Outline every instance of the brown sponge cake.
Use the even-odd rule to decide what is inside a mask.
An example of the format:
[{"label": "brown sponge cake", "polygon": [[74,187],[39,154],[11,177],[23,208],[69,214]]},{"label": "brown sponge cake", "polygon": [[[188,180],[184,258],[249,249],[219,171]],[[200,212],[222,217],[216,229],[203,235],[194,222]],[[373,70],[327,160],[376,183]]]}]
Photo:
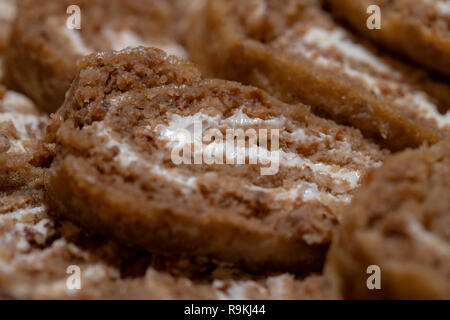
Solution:
[{"label": "brown sponge cake", "polygon": [[[43,178],[46,170],[44,162],[37,160],[35,168],[29,171],[23,170],[17,174],[23,175],[23,184],[17,187],[0,188],[0,299],[339,299],[337,293],[328,278],[321,275],[303,275],[299,277],[289,274],[247,274],[229,264],[219,263],[202,258],[196,259],[180,256],[166,256],[135,250],[99,236],[93,235],[65,220],[55,219],[50,213],[44,198]],[[67,271],[78,266],[80,273],[80,289],[73,289],[66,285],[72,274]],[[30,175],[37,178],[29,180]]]},{"label": "brown sponge cake", "polygon": [[[384,166],[370,173],[367,178],[367,184],[360,190],[347,210],[345,217],[328,257],[328,270],[335,275],[342,293],[346,298],[421,299],[450,299],[450,200],[449,196],[450,184],[450,139],[431,147],[424,147],[414,151],[410,150],[387,159]],[[381,271],[381,290],[367,290],[366,281],[369,276],[365,271],[369,265],[378,265]]]},{"label": "brown sponge cake", "polygon": [[[7,299],[309,299],[340,299],[328,278],[318,275],[297,278],[289,274],[258,276],[243,273],[230,266],[220,266],[208,261],[200,261],[179,257],[167,257],[138,252],[109,240],[91,235],[67,221],[52,219],[43,200],[44,196],[42,185],[37,184],[0,193],[0,299]],[[66,272],[70,266],[80,267],[81,289],[70,289],[67,285],[67,281],[71,274]]]},{"label": "brown sponge cake", "polygon": [[[335,15],[349,23],[354,29],[377,42],[433,70],[446,76],[450,76],[450,32],[449,28],[450,18],[450,5],[448,1],[436,0],[396,0],[392,1],[380,0],[326,0]],[[380,7],[381,17],[381,30],[371,30],[366,27],[366,22],[369,16],[366,12],[369,5],[376,5]]]},{"label": "brown sponge cake", "polygon": [[33,103],[27,98],[20,94],[0,86],[0,189],[20,186],[26,183],[30,183],[35,179],[39,178],[38,159],[42,157],[39,140],[42,136],[42,132],[47,122],[48,117],[40,113]]},{"label": "brown sponge cake", "polygon": [[301,102],[312,106],[315,112],[329,116],[340,122],[359,128],[363,134],[394,150],[420,146],[425,140],[433,144],[449,131],[450,114],[447,114],[450,88],[446,84],[433,82],[428,75],[385,57],[338,25],[312,0],[292,0],[284,2],[264,0],[237,1],[218,0],[209,2],[193,21],[193,29],[187,42],[192,58],[208,76],[215,76],[258,86],[287,102]]},{"label": "brown sponge cake", "polygon": [[[177,279],[168,272],[161,273],[151,268],[148,270],[147,277],[143,274],[134,274],[132,278],[124,272],[122,266],[127,265],[129,269],[140,264],[144,267],[150,263],[148,257],[140,258],[132,250],[124,248],[111,241],[92,236],[66,221],[57,221],[48,215],[47,207],[43,201],[44,193],[41,187],[25,187],[9,192],[0,192],[0,297],[11,299],[169,299],[181,298],[200,299],[212,298],[212,292],[194,284],[187,279]],[[80,290],[69,289],[65,284],[70,275],[67,271],[69,266],[76,266],[80,268],[81,284]]]},{"label": "brown sponge cake", "polygon": [[[79,58],[92,52],[108,50],[119,50],[129,46],[155,46],[174,54],[186,56],[186,52],[181,45],[181,32],[176,21],[181,21],[178,0],[132,0],[128,1],[114,0],[25,0],[20,2],[16,19],[13,26],[12,35],[7,51],[7,66],[6,79],[10,85],[30,97],[40,106],[48,112],[56,111],[64,100],[65,93],[77,72],[76,62]],[[80,29],[70,29],[66,26],[67,20],[71,21],[66,9],[76,4],[80,9],[81,19]]]},{"label": "brown sponge cake", "polygon": [[[307,106],[284,104],[255,88],[220,80],[202,80],[197,70],[189,63],[157,50],[140,48],[121,52],[92,55],[82,61],[80,74],[74,81],[63,106],[56,114],[50,126],[48,141],[54,143],[57,151],[47,181],[47,195],[55,213],[70,219],[92,231],[112,236],[127,244],[158,252],[205,256],[238,264],[250,269],[307,271],[319,269],[334,228],[340,220],[337,209],[347,204],[368,169],[381,165],[386,152],[362,137],[358,131],[312,115]],[[265,130],[266,144],[259,138],[258,143],[250,145],[250,136],[243,146],[236,145],[230,154],[224,152],[223,163],[209,163],[200,155],[200,164],[194,164],[200,151],[219,150],[221,144],[209,140],[193,151],[186,162],[178,163],[171,158],[176,147],[190,147],[199,142],[178,134],[178,129],[195,130],[195,120],[199,121],[205,133],[209,129],[221,132],[225,138],[226,130]],[[277,159],[270,163],[263,157],[256,163],[250,163],[250,152],[264,153],[270,147]],[[261,174],[266,170],[277,167],[273,174]],[[245,158],[244,164],[237,164],[238,155]],[[278,142],[271,133],[279,131]]]}]

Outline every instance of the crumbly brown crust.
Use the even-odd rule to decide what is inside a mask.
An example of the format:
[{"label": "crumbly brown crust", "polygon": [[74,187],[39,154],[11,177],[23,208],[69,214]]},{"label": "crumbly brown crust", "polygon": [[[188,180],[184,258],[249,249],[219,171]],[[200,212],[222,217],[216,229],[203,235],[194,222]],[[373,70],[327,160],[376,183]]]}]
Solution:
[{"label": "crumbly brown crust", "polygon": [[[132,249],[107,239],[89,234],[66,220],[53,218],[44,200],[45,194],[43,182],[48,158],[40,155],[40,148],[32,148],[31,140],[39,140],[43,127],[34,124],[46,121],[46,117],[40,115],[31,102],[21,95],[1,89],[0,117],[4,123],[12,121],[2,119],[11,116],[16,126],[6,126],[10,131],[17,126],[23,134],[19,141],[15,138],[8,144],[11,148],[17,140],[24,147],[20,152],[34,159],[33,166],[24,166],[23,170],[17,170],[17,160],[12,171],[18,179],[5,178],[0,189],[0,299],[335,299],[339,298],[327,278],[319,275],[297,278],[289,274],[247,274],[229,264],[220,263],[203,258],[171,257]],[[81,290],[71,290],[65,285],[68,278],[67,268],[74,265],[81,268]],[[17,153],[11,158],[18,158]]]},{"label": "crumbly brown crust", "polygon": [[[318,0],[131,0],[23,0],[11,43],[7,44],[17,1],[0,0],[0,84],[4,51],[8,51],[8,85],[27,92],[49,112],[57,109],[66,94],[66,101],[50,122],[28,98],[0,86],[0,299],[332,299],[349,298],[418,299],[450,299],[450,201],[450,140],[394,155],[378,170],[388,152],[362,137],[359,131],[312,115],[308,106],[285,104],[255,88],[221,80],[204,80],[198,70],[186,61],[144,48],[97,54],[75,62],[85,54],[147,43],[186,56],[183,46],[187,38],[195,59],[207,74],[252,83],[291,103],[301,101],[311,104],[315,113],[360,128],[366,136],[394,150],[440,140],[449,131],[449,84],[434,81],[428,74],[394,60],[337,26],[318,5]],[[357,28],[365,25],[367,4],[380,4],[384,29],[365,35],[447,76],[448,17],[436,8],[447,4],[434,0],[327,1],[336,15]],[[173,147],[188,144],[176,132],[177,127],[191,131],[194,119],[200,120],[206,129],[280,129],[280,171],[272,176],[261,176],[262,165],[175,165],[170,157]],[[67,6],[75,4],[82,6],[82,31],[65,29]],[[368,265],[381,266],[381,290],[367,290]],[[82,290],[68,290],[68,266],[80,266]],[[321,271],[330,242],[325,272],[316,275],[309,272]],[[202,142],[202,148],[215,147],[215,142]]]},{"label": "crumbly brown crust", "polygon": [[[210,257],[237,264],[252,270],[288,270],[297,272],[319,270],[333,231],[340,219],[337,209],[348,202],[366,171],[381,164],[386,152],[364,139],[358,131],[312,115],[306,106],[284,104],[255,88],[220,80],[202,80],[197,70],[188,62],[165,55],[161,50],[139,49],[92,55],[82,61],[80,75],[74,80],[65,102],[50,125],[48,141],[56,144],[56,154],[47,181],[47,194],[55,213],[73,220],[90,230],[114,237],[125,243],[154,251]],[[205,123],[221,122],[223,132],[231,125],[226,125],[235,118],[237,127],[245,129],[277,128],[280,132],[281,153],[278,174],[262,176],[260,172],[262,165],[205,165],[175,165],[171,160],[170,145],[162,134],[175,119],[202,116]]]},{"label": "crumbly brown crust", "polygon": [[42,136],[42,131],[47,123],[48,117],[41,114],[31,101],[25,97],[15,92],[6,90],[6,88],[0,86],[0,189],[11,188],[17,187],[28,183],[32,183],[35,179],[41,179],[40,171],[38,168],[40,161],[45,157],[46,151],[41,145],[39,140]]},{"label": "crumbly brown crust", "polygon": [[[415,150],[410,150],[393,156],[380,168],[368,175],[365,187],[361,188],[350,207],[346,211],[345,217],[328,256],[328,272],[336,277],[341,291],[346,298],[421,299],[450,299],[450,200],[449,196],[450,184],[450,139],[431,147],[425,147]],[[381,270],[381,290],[367,290],[366,281],[369,276],[366,272],[366,268],[371,265],[378,265]]]},{"label": "crumbly brown crust", "polygon": [[[178,0],[132,0],[128,1],[114,0],[23,0],[19,5],[17,17],[14,23],[11,40],[7,49],[7,66],[6,79],[9,85],[30,97],[47,112],[56,111],[64,100],[65,94],[77,72],[77,60],[83,56],[93,52],[115,49],[119,50],[128,46],[134,47],[142,45],[159,47],[173,54],[188,55],[180,44],[181,34],[176,21],[181,21]],[[70,30],[65,24],[70,15],[65,12],[70,5],[79,5],[81,12],[81,30]]]},{"label": "crumbly brown crust", "polygon": [[[349,23],[352,27],[365,36],[441,74],[450,76],[450,32],[449,28],[450,18],[450,9],[448,2],[437,0],[397,0],[393,1],[379,0],[374,1],[370,0],[326,0],[335,15]],[[366,11],[369,5],[378,5],[381,9],[382,25],[380,30],[370,30],[365,26],[368,15]]]},{"label": "crumbly brown crust", "polygon": [[[448,85],[434,82],[424,73],[412,69],[392,59],[385,59],[373,49],[353,37],[345,30],[337,26],[327,14],[319,8],[315,0],[294,0],[282,2],[264,0],[240,1],[211,0],[193,21],[193,30],[188,39],[188,45],[192,58],[206,74],[254,85],[264,89],[287,102],[302,102],[313,106],[315,111],[360,129],[366,136],[374,138],[382,144],[394,150],[420,146],[424,141],[435,143],[448,134],[450,114],[444,115],[438,111],[448,111]],[[434,96],[427,95],[425,91]]]},{"label": "crumbly brown crust", "polygon": [[[44,193],[39,185],[0,193],[0,298],[7,299],[335,299],[339,298],[328,279],[322,276],[312,275],[299,280],[288,274],[268,276],[256,276],[243,273],[229,266],[223,266],[207,261],[195,261],[191,259],[159,256],[126,248],[106,239],[88,234],[68,221],[54,220],[47,212],[47,208],[43,201]],[[65,285],[69,275],[67,271],[69,266],[79,266],[81,273],[81,290],[71,290]]]}]

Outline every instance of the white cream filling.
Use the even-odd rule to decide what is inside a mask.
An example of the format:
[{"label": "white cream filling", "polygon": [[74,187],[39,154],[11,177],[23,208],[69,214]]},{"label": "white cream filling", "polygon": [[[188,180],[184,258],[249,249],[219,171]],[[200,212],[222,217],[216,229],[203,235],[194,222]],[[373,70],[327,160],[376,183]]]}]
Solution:
[{"label": "white cream filling", "polygon": [[3,239],[8,243],[14,240],[18,234],[18,239],[15,244],[17,249],[21,251],[25,251],[29,249],[30,245],[26,238],[26,230],[34,230],[41,240],[37,241],[45,241],[51,231],[46,227],[50,224],[49,223],[53,225],[51,221],[44,218],[34,225],[27,222],[38,219],[46,213],[46,207],[45,205],[34,207],[21,209],[0,215],[0,222],[4,222],[10,220],[14,225],[14,229],[4,235]]},{"label": "white cream filling", "polygon": [[54,225],[52,221],[48,219],[44,218],[34,225],[20,222],[15,224],[15,231],[19,233],[20,237],[16,245],[19,250],[24,251],[28,250],[30,248],[30,244],[27,240],[26,235],[28,230],[34,232],[33,237],[37,242],[43,244],[46,240],[53,232],[52,228]]},{"label": "white cream filling", "polygon": [[53,227],[54,225],[53,221],[49,219],[43,219],[33,226],[33,230],[38,233],[44,236],[48,236],[50,232],[51,228],[49,228],[49,226]]},{"label": "white cream filling", "polygon": [[106,28],[102,30],[104,35],[110,43],[113,50],[119,51],[124,49],[128,47],[132,47],[147,46],[141,39],[138,35],[133,32],[128,30],[117,31],[110,29]]},{"label": "white cream filling", "polygon": [[[144,41],[135,33],[130,30],[124,30],[118,31],[108,28],[104,28],[102,32],[104,36],[110,44],[112,49],[116,51],[120,51],[129,47],[133,48],[141,46],[148,47],[155,47],[160,49],[171,55],[173,55],[184,58],[188,58],[189,56],[183,46],[175,43],[169,43]],[[61,31],[62,35],[68,39],[73,49],[79,54],[83,56],[93,53],[94,51],[86,45],[79,31],[62,26]]]},{"label": "white cream filling", "polygon": [[268,5],[269,4],[264,1],[259,1],[251,3],[252,7],[253,8],[249,8],[248,13],[247,20],[249,25],[258,24],[260,24],[261,20],[262,19],[263,19],[265,14],[267,10]]},{"label": "white cream filling", "polygon": [[25,251],[29,249],[30,248],[30,244],[29,243],[25,238],[26,237],[21,237],[17,243],[16,244],[17,249],[21,251]]},{"label": "white cream filling", "polygon": [[[161,140],[169,141],[168,147],[172,149],[181,145],[199,143],[202,147],[196,150],[194,147],[194,158],[197,152],[202,153],[215,154],[223,151],[226,147],[226,142],[212,142],[205,146],[202,139],[202,135],[196,135],[193,133],[196,122],[202,124],[202,131],[212,128],[220,128],[239,125],[253,125],[264,126],[267,122],[269,127],[273,127],[274,124],[283,124],[287,119],[277,118],[273,118],[269,120],[264,120],[256,118],[251,118],[243,114],[241,108],[230,117],[223,120],[218,115],[213,117],[207,115],[200,112],[194,115],[184,117],[174,114],[169,115],[169,121],[168,125],[158,125],[155,129]],[[360,178],[360,172],[357,170],[351,170],[335,165],[330,165],[318,162],[317,163],[291,152],[286,152],[281,149],[277,151],[279,155],[278,160],[278,165],[289,167],[294,167],[311,170],[320,180],[320,177],[329,177],[333,185],[333,189],[339,193],[351,190],[358,186]],[[227,163],[236,163],[236,159],[240,156],[246,158],[249,154],[258,155],[260,163],[269,163],[275,159],[271,157],[269,150],[258,145],[244,146],[234,145],[234,152],[225,152]],[[298,139],[305,131],[295,131],[290,135]],[[192,134],[186,135],[182,130],[186,130]],[[380,165],[372,161],[372,165]],[[312,140],[317,137],[311,137]]]},{"label": "white cream filling", "polygon": [[100,264],[96,264],[94,265],[90,265],[86,268],[83,271],[83,277],[88,278],[86,279],[91,279],[92,281],[99,282],[104,281],[102,280],[109,281],[106,279],[108,275],[109,276],[104,266]]},{"label": "white cream filling", "polygon": [[443,15],[446,16],[450,16],[450,1],[439,0],[441,1],[436,1],[436,6],[438,13]]},{"label": "white cream filling", "polygon": [[306,134],[306,132],[304,128],[298,128],[290,134],[291,139],[292,139],[297,142],[307,142],[311,143],[316,142],[321,142],[325,141],[330,138],[334,140],[333,136],[326,135],[321,132],[319,132],[319,137],[310,134]]},{"label": "white cream filling", "polygon": [[33,102],[25,96],[21,94],[14,91],[8,90],[5,94],[1,102],[3,106],[3,110],[6,112],[23,112],[28,111],[30,112],[35,110],[35,108]]},{"label": "white cream filling", "polygon": [[355,188],[359,185],[360,174],[358,170],[351,170],[335,165],[330,165],[322,163],[315,163],[308,159],[303,158],[294,153],[287,153],[281,150],[280,160],[280,164],[290,167],[295,167],[303,169],[308,168],[315,174],[320,176],[331,177],[336,185],[334,188],[338,192],[344,192]]},{"label": "white cream filling", "polygon": [[266,120],[258,118],[252,118],[248,117],[248,115],[244,113],[242,108],[241,108],[232,115],[232,116],[225,119],[226,120],[221,121],[220,125],[227,125],[233,128],[238,127],[255,126],[259,126],[263,125],[267,128],[282,128],[286,122],[286,118],[282,116],[280,117],[276,117]]},{"label": "white cream filling", "polygon": [[34,115],[24,114],[13,112],[9,112],[5,113],[0,113],[0,122],[11,121],[18,132],[22,136],[28,136],[28,128],[34,131],[39,130],[39,125],[42,120],[39,116]]},{"label": "white cream filling", "polygon": [[344,54],[352,59],[369,65],[379,72],[384,73],[392,73],[393,71],[389,66],[385,64],[375,56],[373,55],[362,46],[351,41],[344,30],[338,28],[333,30],[328,30],[317,27],[313,27],[306,32],[302,39],[307,44],[312,44],[317,46],[324,51],[334,47]]},{"label": "white cream filling", "polygon": [[[211,116],[202,113],[198,113],[192,116],[187,116],[183,117],[176,114],[170,114],[170,122],[168,126],[162,125],[158,125],[155,129],[158,133],[160,135],[160,139],[167,140],[173,142],[170,146],[175,146],[176,144],[193,143],[192,139],[198,138],[194,133],[194,124],[197,122],[203,125],[202,129],[205,130],[210,127],[212,127],[220,121],[220,116],[211,117]],[[183,130],[187,130],[190,134],[190,138],[183,133]],[[152,129],[149,126],[148,129]]]},{"label": "white cream filling", "polygon": [[24,142],[28,141],[32,138],[27,130],[36,131],[40,130],[39,126],[42,121],[45,121],[45,118],[39,116],[14,112],[7,112],[5,113],[0,113],[0,123],[8,121],[12,122],[17,132],[19,137],[16,139],[12,138],[8,139],[11,145],[7,152],[8,153],[21,153],[26,151],[26,148],[24,146]]},{"label": "white cream filling", "polygon": [[125,30],[117,31],[107,28],[105,28],[102,32],[107,39],[110,43],[113,50],[119,51],[129,47],[133,48],[141,46],[148,47],[155,47],[160,49],[164,51],[170,55],[174,55],[179,57],[186,58],[188,57],[186,50],[180,45],[173,43],[152,42],[148,41],[143,41],[140,36],[133,32],[129,30]]},{"label": "white cream filling", "polygon": [[[381,95],[381,86],[383,85],[395,90],[401,90],[406,92],[404,97],[394,100],[402,107],[409,108],[417,110],[418,114],[424,118],[435,121],[439,128],[445,128],[449,126],[450,118],[450,112],[445,115],[440,114],[437,108],[427,97],[424,93],[412,90],[396,80],[399,75],[375,56],[361,46],[350,41],[346,36],[345,31],[338,29],[329,31],[321,28],[311,28],[303,37],[301,42],[297,43],[294,49],[296,53],[300,53],[311,59],[315,58],[316,64],[327,67],[343,68],[344,72],[349,76],[356,79],[362,80],[369,89],[376,95]],[[389,75],[389,79],[382,79],[362,71],[356,69],[347,63],[334,60],[320,55],[321,53],[305,46],[304,43],[318,46],[321,50],[326,50],[333,47],[337,49],[349,59],[361,62],[366,63],[379,72]]]},{"label": "white cream filling", "polygon": [[316,183],[312,183],[305,181],[299,181],[296,185],[290,188],[285,188],[281,187],[277,188],[268,188],[251,185],[246,186],[249,190],[266,193],[270,195],[277,201],[296,201],[298,198],[305,202],[316,200],[321,203],[328,204],[334,204],[338,203],[343,204],[349,203],[351,199],[351,195],[338,195],[336,196],[329,192],[319,190],[319,188]]},{"label": "white cream filling", "polygon": [[94,51],[86,45],[80,34],[80,31],[78,31],[74,29],[70,29],[68,28],[64,25],[61,29],[62,34],[68,39],[73,49],[79,54],[83,56],[91,54]]},{"label": "white cream filling", "polygon": [[265,120],[258,118],[252,118],[243,112],[241,108],[236,111],[229,117],[223,120],[220,115],[212,116],[199,112],[193,115],[186,116],[182,116],[175,114],[168,114],[169,121],[168,125],[158,125],[155,129],[160,135],[163,140],[174,140],[178,139],[177,134],[182,129],[194,133],[194,123],[202,123],[202,129],[206,130],[210,128],[229,128],[257,126],[263,126],[266,128],[276,128],[281,129],[287,120],[283,116],[279,117],[275,117]]},{"label": "white cream filling", "polygon": [[219,300],[245,300],[249,299],[247,292],[247,286],[252,285],[250,286],[255,286],[256,284],[255,282],[251,281],[240,283],[235,282],[224,291],[219,289],[224,286],[224,282],[221,280],[215,280],[212,285],[217,289],[217,295]]},{"label": "white cream filling", "polygon": [[298,143],[313,143],[317,142],[328,143],[333,144],[333,148],[329,152],[332,154],[340,152],[340,153],[344,153],[350,156],[351,155],[353,162],[359,165],[365,165],[369,167],[378,167],[382,165],[382,161],[375,161],[371,159],[369,155],[364,155],[361,151],[357,151],[353,150],[351,143],[347,141],[341,141],[337,140],[331,135],[318,132],[318,136],[311,134],[313,133],[307,134],[304,128],[299,128],[289,134],[292,140]]},{"label": "white cream filling", "polygon": [[16,14],[16,1],[14,0],[1,0],[0,3],[0,19],[5,19],[3,20],[11,21],[15,18]]},{"label": "white cream filling", "polygon": [[[200,112],[194,115],[182,117],[176,114],[169,115],[169,123],[165,125],[159,125],[154,128],[149,126],[147,129],[156,131],[161,139],[170,142],[166,145],[172,147],[182,144],[192,144],[195,138],[194,129],[196,121],[201,123],[203,132],[210,128],[262,127],[281,128],[285,125],[286,118],[282,117],[265,120],[249,117],[241,108],[224,120],[220,115],[210,116]],[[101,123],[94,123],[98,136],[107,139],[107,147],[118,147],[119,153],[114,159],[122,166],[127,167],[136,162],[148,168],[152,173],[184,187],[183,193],[188,194],[197,188],[197,178],[182,174],[176,169],[166,169],[158,165],[151,164],[147,161],[127,143],[117,135]],[[313,162],[296,154],[279,150],[280,155],[279,159],[280,164],[285,166],[311,170],[322,181],[324,177],[333,184],[333,190],[338,193],[345,193],[357,187],[360,179],[360,172],[356,170],[350,170],[339,166]],[[300,182],[291,188],[263,188],[252,185],[248,186],[249,190],[257,190],[273,194],[275,200],[288,200],[292,201],[300,197],[304,201],[318,200],[324,203],[329,203],[333,202],[346,203],[351,199],[349,195],[333,195],[332,193],[320,190],[317,184],[304,181]],[[293,140],[298,142],[330,139],[335,140],[333,136],[320,133],[316,137],[300,128],[289,134]],[[239,148],[235,145],[235,150],[231,154],[231,158],[235,159],[239,154],[247,156],[253,152],[264,155],[271,154],[268,150],[259,146]],[[223,143],[212,142],[204,147],[203,141],[199,141],[203,145],[202,152],[208,148],[213,150],[212,155],[224,148]],[[360,157],[360,163],[370,159],[369,166],[378,166],[380,162],[376,162],[354,150],[355,157]],[[342,142],[342,147],[349,152],[353,151],[349,142]],[[186,130],[192,134],[188,137],[179,131]],[[336,142],[341,149],[341,142]],[[271,160],[269,157],[264,160]]]},{"label": "white cream filling", "polygon": [[421,117],[434,121],[439,128],[444,129],[450,129],[450,110],[444,116],[439,112],[434,104],[429,101],[424,93],[416,91],[405,95],[404,97],[396,99],[395,102],[402,106],[407,106],[411,108],[414,108]]},{"label": "white cream filling", "polygon": [[97,136],[107,140],[107,146],[111,148],[114,147],[118,147],[119,153],[115,159],[122,167],[128,167],[136,162],[145,167],[153,174],[162,177],[168,181],[178,184],[185,188],[181,191],[185,194],[189,194],[193,190],[197,190],[197,180],[195,177],[191,177],[181,174],[177,169],[166,169],[158,165],[152,164],[145,159],[138,153],[131,148],[130,145],[118,137],[108,128],[103,125],[103,123],[95,123],[94,125],[97,132]]},{"label": "white cream filling", "polygon": [[[219,280],[215,280],[212,285],[217,291],[218,300],[249,300],[253,295],[264,296],[270,299],[282,299],[286,297],[290,291],[293,279],[291,275],[287,274],[282,274],[280,275],[268,277],[263,284],[252,280],[238,281],[233,281],[230,286],[225,281]],[[220,290],[226,285],[227,290]]]},{"label": "white cream filling", "polygon": [[45,212],[46,208],[45,206],[39,206],[37,207],[21,209],[7,213],[0,215],[0,221],[6,219],[12,219],[10,218],[16,219],[20,221],[21,220],[23,216],[29,215],[33,215]]},{"label": "white cream filling", "polygon": [[424,228],[418,221],[412,220],[408,225],[408,230],[413,237],[419,242],[427,246],[432,250],[438,250],[440,255],[444,255],[450,257],[450,245],[446,242]]},{"label": "white cream filling", "polygon": [[[380,79],[377,78],[369,74],[356,69],[349,64],[345,62],[337,61],[333,59],[327,57],[321,56],[319,51],[311,48],[307,48],[303,42],[298,42],[292,49],[294,53],[298,53],[304,55],[307,59],[312,59],[320,66],[324,67],[328,69],[331,67],[337,69],[342,70],[350,77],[355,79],[362,80],[367,87],[376,95],[381,95],[380,84]],[[387,80],[383,80],[384,84],[392,87],[397,88],[397,84],[391,81]]]}]

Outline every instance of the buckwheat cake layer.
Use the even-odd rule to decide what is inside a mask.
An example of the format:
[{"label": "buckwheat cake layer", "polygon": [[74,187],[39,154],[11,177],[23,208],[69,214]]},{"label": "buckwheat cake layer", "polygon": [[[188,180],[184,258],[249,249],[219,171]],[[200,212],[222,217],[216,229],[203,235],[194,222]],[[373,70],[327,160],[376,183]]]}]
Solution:
[{"label": "buckwheat cake layer", "polygon": [[[47,160],[38,148],[31,148],[31,138],[38,140],[44,128],[39,124],[47,121],[46,117],[39,116],[33,105],[24,96],[2,89],[0,106],[2,121],[10,121],[23,136],[19,140],[14,139],[8,144],[35,159],[32,166],[14,167],[14,178],[2,178],[0,189],[0,298],[7,299],[338,299],[327,278],[319,275],[297,278],[290,274],[268,275],[260,274],[256,275],[246,274],[231,265],[220,264],[201,258],[168,257],[130,249],[98,236],[91,235],[67,221],[53,218],[48,212],[43,184]],[[66,285],[71,274],[66,272],[70,266],[79,266],[81,273],[81,290],[70,290]],[[14,158],[20,153],[15,151]]]},{"label": "buckwheat cake layer", "polygon": [[[450,184],[450,139],[431,147],[424,147],[414,151],[410,150],[392,157],[380,168],[370,173],[367,178],[367,183],[358,193],[347,211],[342,224],[328,256],[328,271],[338,279],[338,286],[345,298],[422,299],[450,299],[450,200],[449,196]],[[368,290],[366,284],[368,276],[366,270],[369,265],[379,266],[381,273],[381,290]]]},{"label": "buckwheat cake layer", "polygon": [[[304,271],[319,270],[334,229],[340,219],[337,210],[347,204],[368,169],[380,166],[387,152],[362,137],[359,131],[313,116],[305,105],[286,105],[255,88],[220,80],[202,80],[198,71],[190,63],[156,50],[140,48],[116,53],[103,53],[89,56],[81,62],[81,72],[72,85],[65,102],[50,124],[48,141],[55,144],[57,150],[47,183],[47,194],[56,214],[69,218],[89,230],[114,237],[127,244],[158,252],[204,256],[239,265],[250,270]],[[242,145],[232,135],[227,148],[227,132],[238,134],[239,130],[246,135]]]},{"label": "buckwheat cake layer", "polygon": [[42,137],[42,131],[48,120],[47,116],[41,114],[30,100],[24,96],[13,91],[9,91],[0,85],[0,189],[19,186],[27,183],[31,183],[34,179],[39,178],[39,171],[37,168],[39,159],[43,157],[45,150],[41,150],[38,138]]},{"label": "buckwheat cake layer", "polygon": [[[190,259],[162,257],[136,251],[123,247],[112,241],[90,235],[67,221],[56,221],[48,214],[48,210],[43,201],[44,196],[42,185],[32,187],[25,187],[7,192],[0,192],[0,298],[7,299],[335,299],[339,298],[328,279],[319,275],[312,275],[302,279],[297,279],[288,274],[256,277],[239,272],[229,266],[221,266],[203,262],[194,262]],[[67,268],[80,267],[81,289],[70,289],[67,284],[74,272]]]},{"label": "buckwheat cake layer", "polygon": [[[185,57],[187,53],[181,45],[181,31],[176,22],[183,23],[180,0],[132,0],[128,1],[114,0],[23,0],[19,5],[17,17],[14,23],[11,40],[7,49],[7,62],[6,79],[10,85],[30,97],[48,112],[56,111],[62,104],[65,94],[77,72],[77,61],[80,57],[97,51],[118,50],[128,47],[147,46],[158,47],[170,53]],[[67,24],[74,25],[76,12],[67,9],[71,6],[78,6],[80,10],[80,29],[70,29]],[[185,9],[186,14],[191,11]]]},{"label": "buckwheat cake layer", "polygon": [[[357,31],[383,45],[443,75],[450,76],[450,32],[449,28],[450,18],[450,1],[444,0],[396,0],[392,1],[380,0],[326,0],[335,15],[348,23]],[[366,27],[368,17],[367,8],[371,5],[376,5],[380,7],[381,17],[381,30],[371,30]]]},{"label": "buckwheat cake layer", "polygon": [[365,136],[373,138],[393,150],[419,146],[425,141],[435,143],[450,132],[450,113],[447,113],[450,91],[447,84],[435,82],[426,74],[380,54],[339,26],[318,5],[315,0],[292,0],[281,2],[270,0],[230,1],[209,1],[193,21],[192,30],[187,42],[192,59],[207,76],[215,76],[258,86],[287,102],[302,102],[314,107],[313,111],[333,118],[338,121],[359,128]]}]

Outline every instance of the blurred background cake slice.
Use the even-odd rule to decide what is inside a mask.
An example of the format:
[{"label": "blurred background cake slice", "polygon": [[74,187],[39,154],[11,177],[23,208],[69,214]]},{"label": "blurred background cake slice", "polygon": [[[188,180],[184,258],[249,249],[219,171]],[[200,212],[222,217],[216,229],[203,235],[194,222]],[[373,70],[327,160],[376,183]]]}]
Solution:
[{"label": "blurred background cake slice", "polygon": [[[17,15],[12,28],[12,36],[7,48],[7,72],[6,79],[10,86],[26,94],[47,112],[56,111],[64,100],[65,93],[77,72],[77,59],[94,52],[109,50],[120,50],[127,47],[148,46],[157,47],[177,56],[189,57],[182,44],[182,34],[187,15],[195,9],[186,2],[178,0],[132,0],[128,1],[114,0],[25,0],[20,2]],[[79,30],[75,24],[80,21]],[[81,19],[76,19],[77,13]]]},{"label": "blurred background cake slice", "polygon": [[[352,299],[450,299],[450,198],[448,197],[450,188],[450,139],[431,147],[423,147],[417,150],[408,150],[389,158],[383,166],[369,174],[365,186],[359,191],[351,205],[346,211],[345,217],[328,256],[327,271],[334,275],[343,296]],[[368,290],[367,279],[373,274],[366,271],[369,266],[379,267],[380,290]]]},{"label": "blurred background cake slice", "polygon": [[365,136],[372,138],[393,150],[419,146],[424,142],[435,143],[450,132],[449,96],[450,92],[448,84],[435,81],[423,72],[387,57],[337,24],[320,6],[317,0],[293,0],[282,2],[266,0],[234,1],[208,1],[204,8],[193,20],[188,46],[193,60],[206,75],[239,81],[257,86],[287,102],[301,102],[312,106],[315,112],[360,129]]},{"label": "blurred background cake slice", "polygon": [[[392,1],[380,0],[325,0],[334,14],[366,37],[372,39],[380,45],[432,70],[445,76],[450,76],[450,32],[449,28],[450,18],[450,2],[445,0],[396,0]],[[381,24],[380,29],[369,29],[366,22],[370,15],[366,10],[372,5],[377,5],[380,9]]]}]

